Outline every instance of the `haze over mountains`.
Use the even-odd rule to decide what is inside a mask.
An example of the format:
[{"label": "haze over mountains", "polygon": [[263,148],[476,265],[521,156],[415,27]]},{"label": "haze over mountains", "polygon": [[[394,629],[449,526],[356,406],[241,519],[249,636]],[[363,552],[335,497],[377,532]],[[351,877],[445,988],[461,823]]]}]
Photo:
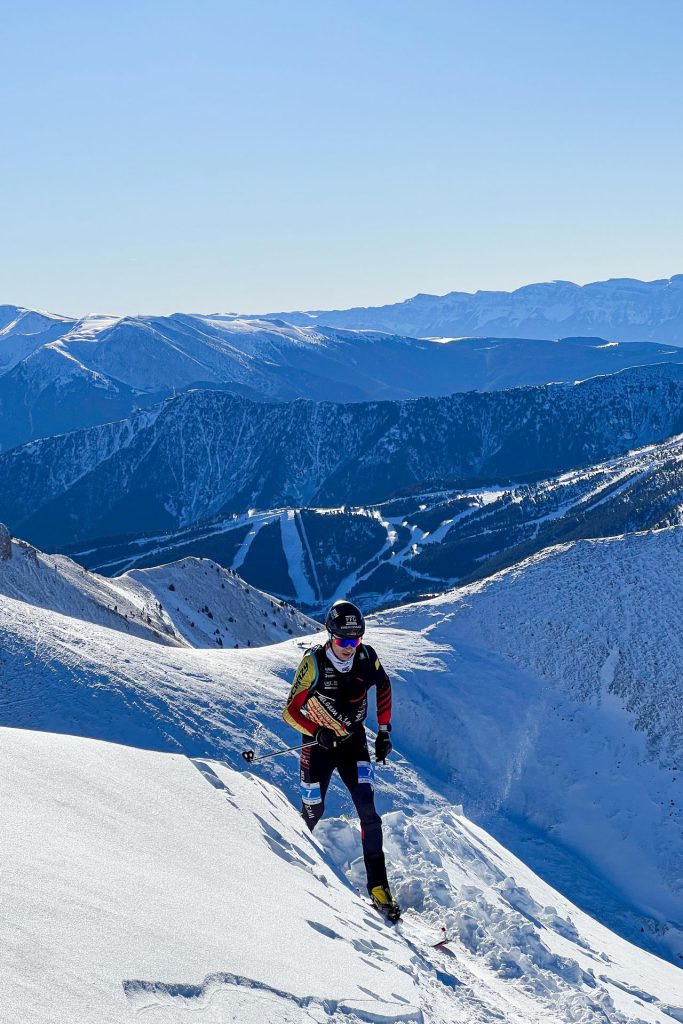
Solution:
[{"label": "haze over mountains", "polygon": [[489,335],[498,337],[553,338],[571,335],[594,336],[623,341],[655,341],[682,345],[683,341],[683,274],[646,283],[635,279],[612,279],[579,286],[566,280],[526,285],[512,292],[480,291],[474,293],[452,292],[442,296],[419,294],[405,301],[378,307],[361,307],[345,310],[299,312],[271,314],[291,323],[387,331],[418,337],[457,337]]},{"label": "haze over mountains", "polygon": [[[0,514],[14,532],[49,550],[72,552],[89,566],[111,573],[181,557],[209,555],[264,589],[318,614],[344,588],[376,606],[427,593],[486,573],[567,536],[606,536],[611,529],[642,529],[679,521],[676,458],[666,449],[651,459],[635,455],[634,470],[599,466],[648,445],[663,443],[683,432],[682,351],[672,344],[606,342],[594,337],[567,337],[562,341],[501,337],[532,322],[586,329],[596,321],[568,322],[565,314],[602,311],[604,325],[641,324],[653,337],[664,324],[672,337],[683,276],[661,282],[610,281],[580,288],[563,282],[528,287],[506,296],[483,292],[469,298],[479,310],[497,310],[496,318],[469,323],[472,331],[496,323],[500,336],[438,343],[369,329],[348,330],[304,317],[301,327],[270,319],[250,320],[232,315],[70,318],[0,306]],[[557,476],[586,469],[570,486]],[[463,297],[446,296],[454,309]]]}]

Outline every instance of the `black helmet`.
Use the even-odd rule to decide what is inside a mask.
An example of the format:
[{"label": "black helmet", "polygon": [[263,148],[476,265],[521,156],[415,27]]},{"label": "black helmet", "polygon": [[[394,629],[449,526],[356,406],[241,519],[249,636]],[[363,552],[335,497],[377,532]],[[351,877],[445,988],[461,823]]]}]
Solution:
[{"label": "black helmet", "polygon": [[365,621],[362,613],[358,607],[352,603],[344,600],[338,600],[330,607],[325,620],[325,626],[330,636],[345,639],[362,637],[365,631]]}]

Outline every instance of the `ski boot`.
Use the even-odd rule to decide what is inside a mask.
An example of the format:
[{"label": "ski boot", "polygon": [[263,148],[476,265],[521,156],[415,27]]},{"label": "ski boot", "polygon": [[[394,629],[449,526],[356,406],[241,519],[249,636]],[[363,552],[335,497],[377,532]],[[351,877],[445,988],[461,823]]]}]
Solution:
[{"label": "ski boot", "polygon": [[389,921],[394,922],[399,920],[401,913],[400,908],[392,896],[388,886],[379,885],[374,887],[370,891],[370,897],[375,908]]}]

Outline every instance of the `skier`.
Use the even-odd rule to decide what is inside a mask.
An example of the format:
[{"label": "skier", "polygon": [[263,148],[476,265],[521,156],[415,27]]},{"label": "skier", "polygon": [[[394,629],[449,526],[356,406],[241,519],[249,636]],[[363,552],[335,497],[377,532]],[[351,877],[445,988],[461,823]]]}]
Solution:
[{"label": "skier", "polygon": [[282,716],[284,721],[306,737],[300,760],[302,815],[311,832],[322,816],[326,793],[335,767],[349,791],[359,816],[368,891],[375,907],[390,920],[398,920],[401,911],[389,890],[383,848],[381,819],[375,808],[373,786],[374,778],[364,725],[368,704],[367,691],[375,685],[379,728],[375,744],[375,760],[384,762],[391,751],[391,683],[373,648],[361,642],[366,627],[361,611],[351,602],[341,600],[334,603],[327,614],[325,624],[329,637],[327,643],[315,646],[306,652],[298,667]]}]

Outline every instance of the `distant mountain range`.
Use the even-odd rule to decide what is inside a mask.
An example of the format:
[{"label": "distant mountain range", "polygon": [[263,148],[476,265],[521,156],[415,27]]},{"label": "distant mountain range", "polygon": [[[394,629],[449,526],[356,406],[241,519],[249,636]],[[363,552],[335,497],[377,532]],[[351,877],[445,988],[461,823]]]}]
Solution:
[{"label": "distant mountain range", "polygon": [[467,337],[476,336],[554,338],[572,335],[594,336],[623,341],[654,341],[683,345],[683,274],[649,282],[626,278],[595,282],[581,286],[565,280],[531,284],[509,292],[500,291],[454,292],[441,296],[420,293],[407,301],[376,307],[356,307],[351,309],[267,314],[292,324],[376,330],[418,337]]},{"label": "distant mountain range", "polygon": [[486,391],[558,381],[571,382],[633,366],[668,362],[683,363],[683,351],[668,343],[616,344],[594,337],[568,337],[559,342],[526,338],[473,338],[440,344],[378,331],[350,331],[335,327],[286,325],[283,321],[241,319],[229,315],[197,316],[178,314],[166,317],[88,317],[76,320],[3,305],[0,309],[0,452],[28,441],[127,417],[138,408],[149,408],[165,398],[192,388],[219,389],[256,401],[285,402],[299,398],[348,402],[434,397],[473,390]]},{"label": "distant mountain range", "polygon": [[[522,554],[558,539],[573,514],[589,523],[576,536],[604,534],[607,509],[598,516],[580,501],[603,480],[606,496],[620,470],[599,468],[577,481],[492,499],[450,493],[496,485],[500,491],[599,463],[683,433],[683,365],[664,365],[627,370],[583,382],[409,401],[341,404],[308,402],[258,403],[222,392],[191,391],[125,420],[30,443],[0,456],[0,520],[44,549],[77,551],[86,563],[113,572],[139,563],[122,538],[135,539],[137,554],[149,556],[177,534],[172,550],[154,561],[202,553],[240,570],[250,582],[315,609],[343,582],[382,597],[441,589],[446,582],[480,572],[480,564],[521,545]],[[295,510],[379,505],[394,500],[396,504],[347,520],[308,515],[303,533]],[[644,505],[653,515],[634,509],[635,529],[657,525],[673,506],[667,493],[660,510],[651,492]],[[408,577],[395,580],[395,566],[383,565],[379,583],[371,577],[369,561],[386,562],[397,553]],[[232,535],[221,551],[208,539],[211,533]],[[453,534],[445,525],[462,513],[461,525]],[[483,518],[467,535],[472,509]],[[555,524],[563,498],[567,496],[566,516]],[[263,510],[271,519],[260,523],[251,510]],[[347,579],[363,565],[365,580]],[[207,548],[195,546],[198,526]],[[617,522],[627,529],[627,505]],[[381,523],[399,517],[389,532]],[[632,475],[632,488],[648,462]],[[273,517],[276,509],[290,510],[286,517]],[[411,523],[421,531],[411,538]]]}]

